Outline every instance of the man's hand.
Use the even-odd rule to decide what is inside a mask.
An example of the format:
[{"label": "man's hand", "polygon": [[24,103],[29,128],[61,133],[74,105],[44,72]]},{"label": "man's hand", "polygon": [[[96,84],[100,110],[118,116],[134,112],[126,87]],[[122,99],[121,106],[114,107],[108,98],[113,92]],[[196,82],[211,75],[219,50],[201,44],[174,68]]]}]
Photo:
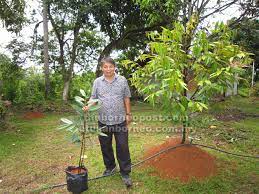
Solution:
[{"label": "man's hand", "polygon": [[90,100],[92,99],[90,99],[87,104],[89,105],[83,107],[82,110],[85,112],[87,112],[91,106],[98,104],[97,103]]},{"label": "man's hand", "polygon": [[127,113],[126,118],[126,124],[129,125],[131,123],[132,119],[132,115],[128,115]]},{"label": "man's hand", "polygon": [[89,106],[85,106],[81,109],[85,112],[87,112],[89,110]]}]

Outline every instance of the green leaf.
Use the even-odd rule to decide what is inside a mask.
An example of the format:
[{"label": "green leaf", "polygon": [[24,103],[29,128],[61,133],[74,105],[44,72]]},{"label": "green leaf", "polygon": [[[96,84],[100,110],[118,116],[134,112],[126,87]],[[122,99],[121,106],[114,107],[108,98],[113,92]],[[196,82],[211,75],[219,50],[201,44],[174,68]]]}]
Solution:
[{"label": "green leaf", "polygon": [[72,125],[70,124],[64,124],[60,126],[56,129],[60,130],[68,128],[68,127]]},{"label": "green leaf", "polygon": [[82,107],[86,105],[80,100],[80,99],[76,99],[77,104],[81,106]]},{"label": "green leaf", "polygon": [[61,121],[65,123],[70,125],[74,123],[70,120],[65,118],[61,118]]},{"label": "green leaf", "polygon": [[97,99],[91,99],[86,103],[89,105],[96,103],[97,103],[101,102]]},{"label": "green leaf", "polygon": [[98,129],[99,130],[101,131],[101,130],[106,128],[108,126],[104,126]]},{"label": "green leaf", "polygon": [[99,133],[100,136],[104,136],[107,137],[107,134],[106,134],[102,132]]},{"label": "green leaf", "polygon": [[100,103],[96,104],[90,106],[88,111],[91,111],[89,112],[95,111],[101,108],[101,107]]},{"label": "green leaf", "polygon": [[85,101],[82,97],[76,96],[75,95],[75,100],[80,102],[84,102]]},{"label": "green leaf", "polygon": [[196,107],[201,113],[202,109],[202,106],[200,106],[197,102]]},{"label": "green leaf", "polygon": [[204,109],[208,109],[207,105],[203,103],[199,102],[199,105],[203,107]]},{"label": "green leaf", "polygon": [[80,89],[80,92],[82,96],[86,98],[86,94],[84,90],[82,89]]},{"label": "green leaf", "polygon": [[65,130],[72,132],[73,132],[73,130],[76,126],[77,125],[73,125],[69,127]]},{"label": "green leaf", "polygon": [[191,108],[192,108],[194,104],[192,103],[194,102],[190,101],[188,103],[188,107]]},{"label": "green leaf", "polygon": [[84,113],[85,112],[81,109],[83,108],[81,107],[76,104],[73,104],[71,105],[72,107],[78,114],[83,115]]},{"label": "green leaf", "polygon": [[81,141],[79,136],[77,135],[79,134],[73,133],[71,138],[73,143],[80,142]]}]

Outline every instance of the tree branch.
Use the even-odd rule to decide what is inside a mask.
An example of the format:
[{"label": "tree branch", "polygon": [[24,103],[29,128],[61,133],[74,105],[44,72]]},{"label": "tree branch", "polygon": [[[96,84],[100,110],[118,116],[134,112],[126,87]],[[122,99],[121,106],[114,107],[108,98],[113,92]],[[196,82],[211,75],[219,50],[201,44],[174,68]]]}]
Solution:
[{"label": "tree branch", "polygon": [[200,21],[202,21],[211,15],[216,14],[214,13],[220,12],[226,9],[237,2],[239,0],[233,0],[233,1],[220,7],[208,14],[204,16],[200,17]]},{"label": "tree branch", "polygon": [[35,47],[36,47],[37,41],[37,30],[39,26],[43,21],[41,21],[37,23],[34,28],[33,39],[33,43],[31,51],[31,55],[33,55]]}]

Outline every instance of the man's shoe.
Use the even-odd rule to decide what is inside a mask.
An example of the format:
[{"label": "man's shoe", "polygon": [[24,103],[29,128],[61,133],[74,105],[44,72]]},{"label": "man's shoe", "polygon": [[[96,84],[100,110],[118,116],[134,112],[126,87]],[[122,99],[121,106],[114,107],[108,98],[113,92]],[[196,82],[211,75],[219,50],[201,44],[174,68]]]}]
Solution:
[{"label": "man's shoe", "polygon": [[132,181],[129,175],[122,175],[122,179],[127,188],[128,188],[132,186]]},{"label": "man's shoe", "polygon": [[103,172],[103,176],[108,176],[113,175],[116,171],[116,167],[112,168],[114,169],[107,169]]}]

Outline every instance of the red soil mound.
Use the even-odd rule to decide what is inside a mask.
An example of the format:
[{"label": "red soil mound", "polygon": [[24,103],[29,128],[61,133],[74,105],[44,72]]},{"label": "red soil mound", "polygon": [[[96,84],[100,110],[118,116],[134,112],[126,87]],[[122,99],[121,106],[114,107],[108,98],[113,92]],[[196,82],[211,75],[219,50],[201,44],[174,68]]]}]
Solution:
[{"label": "red soil mound", "polygon": [[[171,179],[172,178],[179,178],[183,182],[187,182],[194,178],[200,180],[209,176],[213,175],[216,171],[216,167],[215,158],[207,153],[207,152],[197,147],[189,145],[191,146],[186,146],[177,148],[164,153],[152,159],[146,163],[147,166],[154,167],[155,171],[155,174],[163,178]],[[181,140],[177,138],[171,138],[163,144],[156,146],[148,150],[146,154],[146,157],[153,155],[158,152],[172,146],[180,145]]]},{"label": "red soil mound", "polygon": [[31,120],[32,119],[40,118],[44,117],[44,114],[39,112],[29,112],[25,113],[26,114],[22,117],[25,119]]}]

